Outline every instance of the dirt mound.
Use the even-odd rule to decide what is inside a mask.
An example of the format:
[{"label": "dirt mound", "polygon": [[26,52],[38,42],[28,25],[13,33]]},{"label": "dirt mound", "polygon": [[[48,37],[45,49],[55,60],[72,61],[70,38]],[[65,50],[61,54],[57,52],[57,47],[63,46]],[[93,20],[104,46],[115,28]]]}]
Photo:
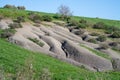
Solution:
[{"label": "dirt mound", "polygon": [[[99,46],[98,45],[86,42],[82,40],[82,38],[70,32],[69,31],[68,29],[54,24],[52,23],[53,24],[49,27],[47,27],[43,25],[40,26],[42,27],[36,27],[29,23],[24,23],[22,28],[16,29],[17,31],[15,35],[9,38],[9,41],[16,44],[21,46],[25,48],[33,51],[42,52],[59,59],[63,61],[68,62],[75,65],[79,66],[84,65],[87,69],[95,71],[101,71],[112,70],[112,63],[108,60],[95,54],[84,48],[79,45],[80,43],[85,44],[89,46],[91,46],[91,48],[95,48]],[[37,40],[45,45],[41,46],[40,46],[37,44],[38,42],[31,41],[29,38],[33,39],[37,39]]]}]

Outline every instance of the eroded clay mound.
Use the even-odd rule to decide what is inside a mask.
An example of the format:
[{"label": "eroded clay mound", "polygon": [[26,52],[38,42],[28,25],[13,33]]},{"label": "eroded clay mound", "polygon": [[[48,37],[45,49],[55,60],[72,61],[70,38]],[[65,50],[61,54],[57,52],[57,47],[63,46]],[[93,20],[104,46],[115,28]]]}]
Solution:
[{"label": "eroded clay mound", "polygon": [[[63,27],[58,26],[56,25],[52,25],[52,27],[46,27],[42,25],[40,26],[42,27],[36,27],[29,23],[24,23],[22,28],[17,29],[17,31],[15,35],[9,38],[9,41],[16,44],[21,46],[25,48],[33,51],[42,52],[64,61],[71,63],[78,66],[79,65],[83,65],[87,68],[91,70],[105,71],[106,70],[112,70],[112,65],[110,61],[97,55],[96,55],[84,48],[79,46],[78,44],[82,43],[86,44],[87,42],[82,41],[81,37],[80,37],[69,32],[69,30]],[[34,42],[30,40],[29,39],[29,38],[36,39],[43,43],[45,45],[41,46],[40,46]],[[92,45],[96,47],[97,46],[93,44]],[[88,44],[89,47],[91,44]]]}]

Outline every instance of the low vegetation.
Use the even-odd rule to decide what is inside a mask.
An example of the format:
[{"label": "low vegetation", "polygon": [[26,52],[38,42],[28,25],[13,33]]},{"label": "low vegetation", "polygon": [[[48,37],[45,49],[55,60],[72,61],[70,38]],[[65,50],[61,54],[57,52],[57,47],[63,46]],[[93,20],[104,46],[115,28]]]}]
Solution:
[{"label": "low vegetation", "polygon": [[[5,41],[5,38],[9,38],[11,36],[16,32],[15,28],[20,28],[22,27],[21,23],[27,21],[33,22],[35,26],[39,27],[40,25],[41,24],[47,26],[52,26],[43,22],[43,21],[50,22],[55,22],[55,24],[58,24],[65,27],[69,28],[71,33],[73,30],[73,33],[83,38],[84,41],[87,37],[86,41],[97,44],[99,43],[100,45],[100,49],[107,49],[111,47],[114,50],[119,52],[120,50],[118,45],[116,42],[108,45],[108,43],[104,44],[100,44],[103,42],[107,42],[107,39],[111,38],[113,38],[109,41],[112,42],[112,39],[119,39],[120,37],[120,21],[113,20],[109,20],[97,18],[90,18],[82,17],[72,16],[72,14],[68,7],[63,5],[59,7],[59,14],[44,13],[42,12],[25,11],[25,7],[23,6],[6,5],[2,8],[0,8],[0,21],[5,18],[11,18],[13,21],[13,23],[9,24],[9,28],[4,30],[0,29],[0,75],[0,79],[13,80],[62,80],[119,80],[120,78],[120,73],[118,72],[114,72],[110,71],[106,72],[94,72],[88,71],[78,67],[65,63],[48,56],[43,54],[44,53],[37,53],[26,50],[13,44],[9,43]],[[92,49],[86,46],[81,44],[80,46],[81,46],[87,49],[93,53],[104,58],[109,59],[111,58],[106,54],[99,51],[95,49]],[[44,43],[40,41],[36,38],[28,38],[28,39],[43,48],[44,44]],[[90,32],[87,33],[91,35],[86,35],[84,36],[85,31],[89,29],[90,29],[94,30]],[[69,12],[65,13],[64,14],[64,10],[66,10]],[[49,36],[49,33],[44,34],[48,36]],[[60,21],[62,21],[65,23],[60,23]],[[78,31],[74,32],[77,28]],[[89,38],[88,40],[88,36],[90,36]]]},{"label": "low vegetation", "polygon": [[99,51],[94,49],[92,49],[82,44],[79,45],[87,49],[97,55],[103,57],[107,59],[110,59],[110,56],[105,53]]},{"label": "low vegetation", "polygon": [[24,49],[13,44],[11,44],[5,41],[0,39],[0,45],[1,43],[0,50],[0,72],[1,70],[0,74],[3,76],[0,76],[1,79],[14,80],[12,79],[17,80],[26,79],[32,80],[30,79],[39,80],[62,80],[60,79],[65,80],[98,80],[119,80],[120,78],[120,73],[118,72],[91,72],[74,66],[60,61],[53,58],[45,55],[41,53],[35,53]]},{"label": "low vegetation", "polygon": [[103,49],[106,50],[110,48],[108,44],[104,43],[100,44],[98,45],[100,45],[99,49]]},{"label": "low vegetation", "polygon": [[107,37],[103,35],[99,35],[101,36],[98,36],[97,40],[101,42],[103,42],[107,40]]},{"label": "low vegetation", "polygon": [[14,34],[15,34],[16,30],[14,29],[3,29],[5,30],[0,29],[0,38],[8,38]]},{"label": "low vegetation", "polygon": [[10,28],[10,29],[21,28],[22,28],[22,25],[19,23],[12,23],[8,25]]},{"label": "low vegetation", "polygon": [[39,41],[37,38],[27,38],[38,45],[42,47],[44,46],[44,43]]},{"label": "low vegetation", "polygon": [[97,40],[93,38],[91,38],[87,40],[87,42],[94,43],[96,44],[97,42]]}]

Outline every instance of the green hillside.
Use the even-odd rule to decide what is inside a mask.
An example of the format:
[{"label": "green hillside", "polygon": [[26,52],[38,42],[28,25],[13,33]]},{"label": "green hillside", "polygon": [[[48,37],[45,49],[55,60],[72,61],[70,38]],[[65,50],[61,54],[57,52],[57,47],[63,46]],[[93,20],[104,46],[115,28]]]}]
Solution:
[{"label": "green hillside", "polygon": [[[14,44],[12,44],[3,39],[0,38],[0,80],[120,80],[120,72],[113,71],[103,72],[94,72],[84,69],[84,66],[78,67],[75,66],[61,61],[53,58],[43,53],[33,52],[20,47]],[[58,19],[55,18],[56,14],[40,12],[37,12],[24,10],[8,9],[0,8],[0,18],[4,18],[3,19],[7,18],[11,18],[13,21],[19,17],[24,16],[25,21],[29,21],[34,22],[34,20],[30,20],[30,14],[33,13],[37,14],[37,16],[41,18],[41,16],[44,16],[43,19],[47,19],[46,18],[44,15],[48,15],[47,18],[48,18],[51,17],[52,21],[60,21],[62,20]],[[111,20],[96,18],[91,18],[74,16],[73,15],[72,19],[78,21],[82,19],[86,20],[88,22],[89,26],[86,28],[84,29],[89,30],[90,30],[91,33],[96,30],[96,31],[95,35],[98,32],[103,33],[104,31],[104,29],[95,29],[90,27],[90,25],[96,24],[98,22],[103,22],[108,25],[110,26],[108,27],[115,26],[119,31],[120,25],[120,21],[115,20]],[[101,53],[95,50],[95,51],[84,46],[83,46],[91,51],[96,54],[104,57],[109,59],[109,57],[105,55],[101,55]],[[4,30],[0,29],[0,34],[5,32]],[[10,32],[15,32],[15,29],[10,29]],[[106,38],[110,40],[112,38]],[[118,42],[118,38],[116,38],[117,40]],[[40,20],[38,18],[36,19]],[[9,31],[8,29],[7,31]],[[114,29],[113,30],[114,32]]]},{"label": "green hillside", "polygon": [[[20,16],[25,16],[23,17],[28,18],[28,13],[33,12],[38,14],[42,16],[43,15],[48,15],[52,17],[54,20],[55,18],[53,17],[57,14],[50,13],[40,12],[34,11],[20,10],[12,9],[8,9],[0,8],[0,15],[4,15],[2,16],[9,18],[7,17],[15,19],[16,18]],[[72,19],[74,19],[78,21],[82,19],[84,19],[88,21],[89,23],[94,24],[98,22],[103,22],[108,25],[113,26],[120,27],[120,21],[116,20],[100,19],[101,18],[91,18],[85,17],[73,16]]]},{"label": "green hillside", "polygon": [[[45,74],[47,78],[52,78],[52,80],[85,80],[85,79],[90,80],[119,80],[120,78],[120,73],[118,72],[91,72],[78,67],[76,67],[67,63],[63,62],[60,61],[46,55],[45,54],[32,52],[15,45],[7,42],[8,41],[2,40],[0,39],[0,72],[3,76],[3,77],[7,77],[6,79],[10,80],[10,78],[15,78],[15,77],[19,78],[20,76],[21,75],[16,75],[21,72],[22,77],[24,78],[24,76],[28,78],[32,75],[32,77],[38,80],[42,76]],[[31,68],[30,69],[31,63],[33,68]]]}]

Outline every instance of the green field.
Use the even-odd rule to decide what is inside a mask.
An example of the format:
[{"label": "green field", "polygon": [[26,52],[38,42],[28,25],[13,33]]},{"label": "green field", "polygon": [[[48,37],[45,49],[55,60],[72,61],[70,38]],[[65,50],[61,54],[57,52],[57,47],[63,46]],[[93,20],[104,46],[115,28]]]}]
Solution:
[{"label": "green field", "polygon": [[[46,55],[41,53],[32,52],[15,45],[7,42],[8,41],[2,40],[0,38],[0,71],[3,72],[4,77],[7,76],[7,78],[16,77],[20,77],[15,75],[18,74],[20,72],[23,74],[33,74],[32,77],[33,77],[38,80],[39,77],[43,74],[50,75],[48,76],[52,78],[52,80],[119,80],[120,78],[120,73],[118,72],[94,72],[88,71],[83,69],[69,64],[64,62],[62,62]],[[47,73],[41,71],[45,69],[47,69],[48,70]],[[33,67],[32,69],[29,69],[29,68],[32,63]],[[8,77],[8,75],[11,75],[11,77]],[[28,75],[29,78],[31,75]],[[49,71],[49,74],[47,74],[48,72]]]}]

